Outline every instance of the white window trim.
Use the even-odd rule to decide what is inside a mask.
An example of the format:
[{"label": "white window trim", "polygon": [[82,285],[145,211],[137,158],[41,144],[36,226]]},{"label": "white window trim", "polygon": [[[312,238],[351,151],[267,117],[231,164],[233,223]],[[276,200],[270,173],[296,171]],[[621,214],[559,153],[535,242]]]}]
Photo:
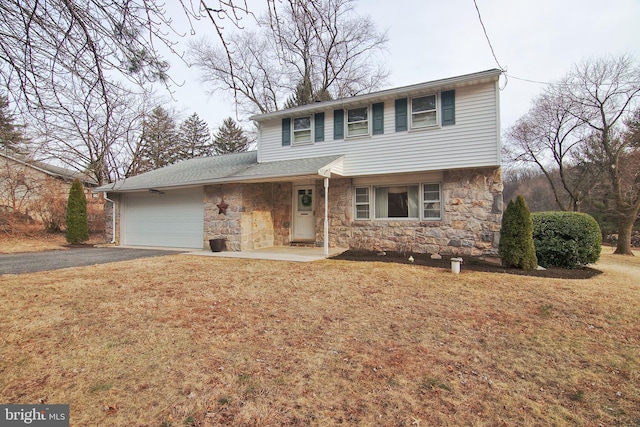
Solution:
[{"label": "white window trim", "polygon": [[[432,129],[440,127],[441,102],[440,101],[440,93],[431,93],[418,96],[411,97],[409,100],[408,111],[409,121],[409,125],[408,129],[411,131],[417,131],[427,129]],[[435,113],[436,115],[434,124],[421,126],[414,126],[413,123],[413,100],[419,98],[428,97],[431,96],[435,96]]]},{"label": "white window trim", "polygon": [[[315,131],[315,121],[314,123],[315,118],[313,114],[309,114],[311,115],[297,116],[291,118],[291,146],[309,145],[314,143]],[[298,119],[304,118],[309,116],[310,122],[310,136],[309,140],[296,142],[295,137],[296,132],[295,127],[295,120]]]},{"label": "white window trim", "polygon": [[[354,219],[357,221],[438,221],[443,221],[443,210],[444,206],[442,188],[442,182],[421,182],[419,183],[390,183],[370,185],[355,185],[353,192]],[[393,186],[418,186],[419,198],[419,217],[399,217],[375,218],[375,191],[376,187],[391,187]],[[437,184],[439,188],[439,192],[440,214],[438,218],[424,217],[424,206],[425,202],[424,195],[424,186]],[[356,198],[356,188],[368,188],[369,202],[368,201],[369,210],[369,218],[357,218],[357,205],[365,205],[365,203],[357,203]]]},{"label": "white window trim", "polygon": [[[354,197],[354,218],[357,220],[370,220],[371,218],[372,197],[371,192],[371,186],[355,186],[353,191]],[[368,202],[364,203],[357,201],[357,189],[361,189],[359,188],[363,188],[367,189]],[[358,218],[358,206],[368,206],[368,218]]]},{"label": "white window trim", "polygon": [[[372,132],[371,127],[371,122],[372,120],[371,115],[372,113],[370,104],[366,106],[361,106],[349,108],[345,108],[344,111],[345,118],[344,121],[344,131],[345,139],[353,139],[367,137],[371,136]],[[362,108],[366,108],[367,112],[367,133],[358,135],[349,135],[349,110],[361,109]],[[361,123],[365,121],[360,121],[358,122],[352,122],[355,123]]]},{"label": "white window trim", "polygon": [[[444,206],[443,201],[442,182],[423,182],[420,186],[420,214],[422,219],[426,221],[442,221],[443,217],[443,208]],[[438,199],[437,201],[440,205],[440,210],[438,218],[425,217],[424,213],[425,207],[425,203],[437,202],[432,200],[425,200],[424,195],[425,185],[434,185],[437,184],[438,186]]]}]

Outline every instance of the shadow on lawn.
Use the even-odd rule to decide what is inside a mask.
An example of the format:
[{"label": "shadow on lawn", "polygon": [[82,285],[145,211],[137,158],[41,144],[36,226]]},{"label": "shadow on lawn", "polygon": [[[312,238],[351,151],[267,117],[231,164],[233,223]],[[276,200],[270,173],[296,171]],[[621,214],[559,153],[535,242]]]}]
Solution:
[{"label": "shadow on lawn", "polygon": [[[572,269],[567,269],[552,267],[545,270],[534,270],[528,271],[512,268],[506,268],[496,263],[472,257],[463,257],[463,262],[461,266],[461,272],[472,271],[522,275],[535,277],[569,279],[587,279],[603,273],[601,271],[587,267]],[[451,270],[451,257],[443,257],[441,260],[431,259],[430,254],[402,253],[398,252],[381,252],[358,250],[349,250],[330,258],[336,260],[388,262],[406,264],[411,264]],[[408,261],[410,256],[415,260],[412,262]]]}]

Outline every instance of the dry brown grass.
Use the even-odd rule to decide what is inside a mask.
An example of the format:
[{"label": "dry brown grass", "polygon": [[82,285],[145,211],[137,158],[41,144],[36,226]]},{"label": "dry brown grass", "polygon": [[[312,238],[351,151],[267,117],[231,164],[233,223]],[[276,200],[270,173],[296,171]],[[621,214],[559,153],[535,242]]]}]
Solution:
[{"label": "dry brown grass", "polygon": [[[64,250],[68,249],[65,245],[67,244],[64,233],[48,233],[39,229],[27,234],[22,233],[17,235],[12,235],[4,233],[0,233],[0,254],[4,254],[26,252],[34,252],[50,250]],[[106,242],[103,235],[91,235],[87,244],[100,244]]]},{"label": "dry brown grass", "polygon": [[465,271],[457,277],[446,271],[417,266],[327,260],[306,264],[179,255],[40,273],[0,277],[0,403],[70,403],[73,426],[302,425],[460,426],[640,425],[640,282],[640,258],[622,258],[604,254],[598,267],[606,273],[588,280],[567,281]]}]

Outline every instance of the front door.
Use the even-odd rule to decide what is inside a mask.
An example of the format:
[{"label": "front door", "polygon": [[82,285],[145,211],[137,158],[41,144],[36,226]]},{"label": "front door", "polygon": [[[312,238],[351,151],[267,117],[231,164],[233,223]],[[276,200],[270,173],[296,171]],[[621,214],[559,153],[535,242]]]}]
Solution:
[{"label": "front door", "polygon": [[303,240],[310,241],[315,241],[315,201],[314,186],[306,186],[304,187],[295,187],[294,211],[293,230],[293,241],[299,241]]}]

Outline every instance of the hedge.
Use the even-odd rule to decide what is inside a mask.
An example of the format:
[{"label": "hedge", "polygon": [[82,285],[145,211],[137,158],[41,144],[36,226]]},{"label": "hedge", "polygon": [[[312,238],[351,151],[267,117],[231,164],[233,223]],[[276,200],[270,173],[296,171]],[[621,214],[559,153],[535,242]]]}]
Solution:
[{"label": "hedge", "polygon": [[578,268],[596,262],[599,258],[601,250],[602,238],[600,227],[594,218],[588,214],[575,212],[542,212],[532,214],[533,228],[533,237],[538,261],[541,266],[546,267]]}]

